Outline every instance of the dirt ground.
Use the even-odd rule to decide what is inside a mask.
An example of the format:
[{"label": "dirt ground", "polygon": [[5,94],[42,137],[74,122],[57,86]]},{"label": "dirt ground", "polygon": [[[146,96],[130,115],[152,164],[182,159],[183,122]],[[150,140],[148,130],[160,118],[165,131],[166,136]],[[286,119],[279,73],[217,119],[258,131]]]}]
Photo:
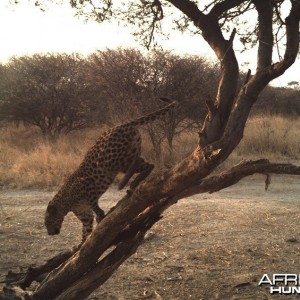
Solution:
[{"label": "dirt ground", "polygon": [[[234,186],[214,194],[204,194],[184,199],[167,211],[161,221],[153,227],[145,242],[133,256],[124,264],[119,269],[113,277],[92,295],[88,299],[225,299],[281,299],[282,296],[271,295],[267,286],[259,287],[258,283],[263,274],[286,273],[300,274],[300,177],[274,176],[268,192],[264,191],[264,176],[258,176],[246,179]],[[43,223],[45,208],[54,193],[30,190],[24,191],[1,191],[0,196],[0,239],[1,243],[0,262],[1,282],[8,270],[25,270],[28,266],[39,264],[58,253],[76,244],[80,239],[81,225],[73,215],[67,215],[60,236],[47,236]],[[122,194],[111,188],[100,200],[100,206],[106,210],[113,206]],[[294,299],[296,296],[283,296],[286,299]]]}]

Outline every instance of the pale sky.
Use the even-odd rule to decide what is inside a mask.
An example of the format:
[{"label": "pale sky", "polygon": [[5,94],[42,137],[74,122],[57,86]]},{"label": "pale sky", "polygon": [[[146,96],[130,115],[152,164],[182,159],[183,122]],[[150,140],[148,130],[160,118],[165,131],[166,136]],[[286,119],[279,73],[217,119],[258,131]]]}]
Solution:
[{"label": "pale sky", "polygon": [[[100,24],[91,21],[86,23],[73,16],[74,12],[69,6],[59,6],[55,5],[49,8],[44,12],[25,1],[13,7],[9,5],[9,0],[1,0],[0,5],[0,62],[5,63],[13,56],[30,55],[35,53],[60,52],[70,53],[75,52],[87,55],[98,49],[122,47],[131,47],[143,49],[137,41],[132,37],[128,28],[119,27],[115,24]],[[190,54],[203,55],[209,58],[214,58],[214,54],[206,43],[205,43],[200,35],[193,36],[173,31],[169,40],[161,41],[162,49],[171,50],[179,54]],[[289,81],[299,81],[300,63],[298,59],[296,64],[289,69],[286,73],[274,82],[275,85],[284,87]],[[237,55],[240,65],[241,70],[245,71],[249,68],[255,73],[255,64],[256,52],[253,48],[251,51],[241,54],[237,51]],[[245,66],[244,62],[249,62],[249,65]],[[235,50],[240,46],[236,45]]]}]

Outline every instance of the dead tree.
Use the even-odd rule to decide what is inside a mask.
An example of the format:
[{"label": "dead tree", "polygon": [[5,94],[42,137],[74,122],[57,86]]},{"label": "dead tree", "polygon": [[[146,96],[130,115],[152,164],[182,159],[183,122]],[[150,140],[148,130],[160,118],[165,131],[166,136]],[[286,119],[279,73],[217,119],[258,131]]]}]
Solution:
[{"label": "dead tree", "polygon": [[[269,183],[269,174],[285,174],[300,175],[300,166],[272,163],[265,159],[243,162],[218,175],[210,175],[216,167],[226,160],[242,139],[245,125],[252,106],[257,100],[260,93],[271,80],[281,75],[295,62],[299,49],[300,0],[286,1],[291,3],[290,11],[284,22],[280,23],[286,34],[286,41],[284,57],[280,62],[272,63],[274,15],[279,11],[282,1],[262,0],[247,1],[243,0],[233,0],[213,1],[201,11],[194,1],[186,0],[168,0],[167,2],[179,10],[201,31],[202,35],[214,51],[221,64],[221,77],[216,100],[207,102],[208,112],[204,125],[199,132],[199,142],[193,153],[179,163],[172,169],[167,171],[161,176],[151,175],[134,190],[126,195],[107,215],[97,226],[90,236],[81,247],[72,251],[60,261],[59,267],[52,270],[33,292],[28,292],[24,288],[43,273],[47,273],[58,264],[50,262],[38,270],[31,270],[32,276],[28,273],[27,282],[19,281],[21,288],[7,287],[4,292],[2,299],[84,299],[110,277],[114,272],[137,248],[143,240],[144,234],[154,223],[158,221],[165,210],[182,198],[199,193],[214,192],[234,184],[244,177],[257,173],[267,174],[266,187]],[[251,76],[250,71],[242,86],[238,89],[239,68],[232,45],[237,29],[233,29],[229,39],[225,39],[220,26],[230,18],[250,9],[255,9],[258,14],[257,30],[258,50],[256,73]],[[163,1],[155,0],[134,6],[134,1],[129,1],[128,9],[143,10],[136,17],[140,21],[147,13],[153,16],[147,37],[151,40],[158,23],[163,19]],[[94,13],[101,20],[111,15],[111,1],[103,1],[103,5]],[[71,1],[75,8],[80,1]],[[128,11],[128,19],[135,17]]]}]

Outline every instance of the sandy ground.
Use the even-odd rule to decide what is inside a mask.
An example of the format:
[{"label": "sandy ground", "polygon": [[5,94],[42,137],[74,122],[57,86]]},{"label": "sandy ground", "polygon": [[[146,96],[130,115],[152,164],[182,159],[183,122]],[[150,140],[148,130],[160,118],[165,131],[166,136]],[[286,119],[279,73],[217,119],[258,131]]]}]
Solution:
[{"label": "sandy ground", "polygon": [[[283,297],[270,294],[267,286],[259,287],[258,283],[263,274],[284,273],[300,273],[300,177],[274,176],[268,192],[264,191],[264,176],[248,178],[236,185],[214,194],[204,194],[184,199],[169,209],[162,220],[154,226],[145,242],[133,256],[123,264],[111,279],[91,295],[88,299],[279,299]],[[0,278],[2,282],[8,270],[25,270],[28,266],[39,264],[58,253],[76,244],[80,239],[81,225],[71,213],[66,217],[61,234],[54,237],[47,236],[43,223],[45,208],[54,193],[29,190],[31,191],[4,191],[0,193]],[[100,206],[107,210],[121,198],[121,193],[111,188],[100,200]],[[288,295],[284,299],[297,299],[299,297]]]}]

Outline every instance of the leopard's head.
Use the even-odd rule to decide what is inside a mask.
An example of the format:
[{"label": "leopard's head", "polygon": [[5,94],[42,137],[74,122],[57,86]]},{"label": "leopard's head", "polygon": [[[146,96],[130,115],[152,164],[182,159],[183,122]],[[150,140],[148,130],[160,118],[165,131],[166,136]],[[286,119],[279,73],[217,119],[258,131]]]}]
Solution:
[{"label": "leopard's head", "polygon": [[45,225],[47,229],[49,235],[56,235],[60,233],[60,231],[64,217],[64,216],[57,206],[54,204],[50,202],[47,207],[47,208],[45,216]]}]

